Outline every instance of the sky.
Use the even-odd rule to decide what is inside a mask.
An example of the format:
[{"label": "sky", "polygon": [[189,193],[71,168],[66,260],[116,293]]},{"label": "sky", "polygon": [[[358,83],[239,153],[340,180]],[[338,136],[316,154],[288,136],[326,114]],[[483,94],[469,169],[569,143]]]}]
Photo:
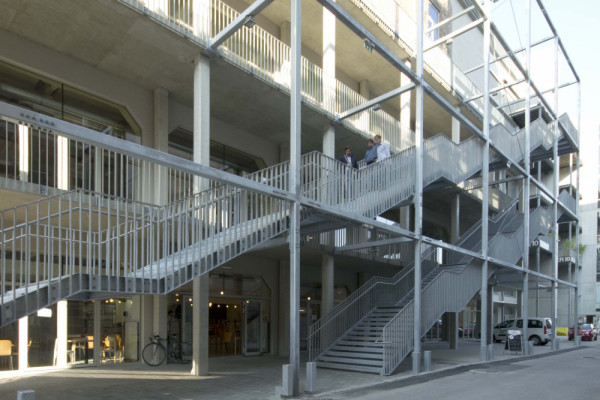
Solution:
[{"label": "sky", "polygon": [[[600,94],[600,32],[600,0],[542,0],[546,9],[581,80],[581,135],[598,135],[600,123],[600,110],[598,110]],[[498,19],[497,25],[501,28],[503,36],[510,40],[514,49],[525,44],[527,22],[525,8],[526,0],[500,0],[492,6],[494,20]],[[539,74],[532,73],[533,79],[537,83],[536,77],[545,74],[553,78],[552,42],[549,42],[536,50],[541,56],[532,61],[532,71],[539,70]],[[532,41],[550,36],[550,32],[542,18],[535,0],[532,0]],[[575,124],[577,117],[576,113],[575,86],[570,89],[561,91],[561,96],[568,100],[559,105],[559,114],[566,110]],[[563,83],[572,79],[567,72],[566,63],[562,61],[559,75]],[[545,87],[552,86],[552,78],[546,84],[542,77],[538,86]],[[551,93],[546,99],[553,105]],[[542,54],[545,50],[549,54]]]}]

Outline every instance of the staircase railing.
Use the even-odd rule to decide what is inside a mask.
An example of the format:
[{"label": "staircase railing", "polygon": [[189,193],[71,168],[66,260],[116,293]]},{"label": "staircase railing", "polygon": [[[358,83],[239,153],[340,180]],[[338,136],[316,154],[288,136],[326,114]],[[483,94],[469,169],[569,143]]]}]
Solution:
[{"label": "staircase railing", "polygon": [[[443,270],[422,290],[421,323],[420,331],[424,336],[444,312],[462,310],[472,297],[481,287],[481,269],[478,261],[471,260],[460,272]],[[414,319],[414,302],[412,299],[394,318],[387,323],[383,330],[383,340],[384,346],[382,375],[390,375],[412,350],[414,343],[414,332],[412,328]],[[500,228],[489,242],[489,255],[513,264],[517,262],[522,256],[523,236],[523,224],[516,231],[504,234]],[[549,209],[541,207],[532,211],[530,221],[529,242],[542,233],[547,233],[551,228],[551,214]],[[488,270],[490,277],[496,268],[492,267]],[[520,250],[513,252],[514,247]]]}]

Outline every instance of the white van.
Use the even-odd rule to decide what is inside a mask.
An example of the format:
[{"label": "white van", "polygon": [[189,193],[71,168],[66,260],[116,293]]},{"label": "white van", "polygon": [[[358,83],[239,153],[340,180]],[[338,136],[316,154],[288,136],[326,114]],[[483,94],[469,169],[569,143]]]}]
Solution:
[{"label": "white van", "polygon": [[[534,345],[545,345],[551,340],[552,330],[552,320],[549,318],[529,318],[529,321],[527,329],[528,340],[534,342]],[[494,342],[506,341],[507,331],[510,330],[523,330],[523,319],[508,319],[495,326],[493,330],[493,338]]]}]

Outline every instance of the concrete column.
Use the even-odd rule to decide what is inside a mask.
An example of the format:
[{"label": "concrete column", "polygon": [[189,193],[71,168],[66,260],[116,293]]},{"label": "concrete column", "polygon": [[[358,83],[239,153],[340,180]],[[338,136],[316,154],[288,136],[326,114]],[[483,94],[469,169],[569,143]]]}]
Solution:
[{"label": "concrete column", "polygon": [[[156,88],[154,91],[154,127],[153,136],[155,149],[167,153],[168,151],[168,133],[169,95],[167,90],[163,88]],[[168,202],[168,172],[166,167],[155,166],[154,187],[154,202],[162,206]]]},{"label": "concrete column", "polygon": [[[194,61],[194,139],[193,158],[194,162],[204,165],[209,165],[210,161],[210,61],[206,56],[198,55]],[[193,305],[192,309],[193,327],[193,339],[192,374],[197,376],[208,375],[209,367],[208,363],[209,347],[209,276],[207,272],[193,280]],[[198,179],[195,183],[195,191],[200,191],[208,187],[208,181]]]},{"label": "concrete column", "polygon": [[[411,103],[412,91],[404,92],[399,98],[400,104],[400,120],[405,127],[411,128],[413,124],[411,122]],[[408,77],[403,74],[400,74],[400,87],[411,83],[411,81]],[[411,67],[410,66],[410,62],[407,62],[407,66]]]},{"label": "concrete column", "polygon": [[18,326],[18,370],[22,371],[28,368],[28,317],[26,316],[19,319]]},{"label": "concrete column", "polygon": [[28,182],[29,174],[29,167],[30,163],[29,156],[30,148],[29,143],[30,129],[28,126],[19,124],[18,127],[18,157],[19,155],[18,166],[19,180],[24,182]]},{"label": "concrete column", "polygon": [[57,303],[57,345],[56,352],[57,356],[56,365],[60,367],[65,367],[67,364],[67,344],[68,322],[68,303],[65,299]]},{"label": "concrete column", "polygon": [[56,177],[56,184],[58,189],[69,190],[69,141],[66,137],[62,136],[56,136],[56,158],[57,162]]},{"label": "concrete column", "polygon": [[167,297],[164,295],[153,295],[153,332],[158,335],[162,338],[166,338],[167,334]]},{"label": "concrete column", "polygon": [[95,300],[93,303],[93,361],[95,365],[100,365],[102,360],[102,337],[101,314],[101,308],[102,302],[99,300]]},{"label": "concrete column", "polygon": [[410,229],[410,221],[411,223],[410,217],[410,211],[411,207],[412,206],[408,205],[399,208],[400,218],[400,224],[401,228],[406,229]]},{"label": "concrete column", "polygon": [[322,45],[323,51],[322,61],[323,71],[323,105],[326,110],[332,113],[336,114],[336,53],[336,18],[329,10],[324,7],[323,10],[323,41]]},{"label": "concrete column", "polygon": [[290,151],[289,144],[281,144],[279,147],[279,162],[282,162],[289,161]]},{"label": "concrete column", "polygon": [[490,344],[493,343],[493,298],[493,286],[488,285],[487,296],[487,320],[482,322],[487,323],[486,338],[486,344]]},{"label": "concrete column", "polygon": [[458,313],[454,312],[449,312],[447,320],[448,320],[448,330],[447,328],[449,347],[451,349],[457,349],[458,339]]},{"label": "concrete column", "polygon": [[324,129],[323,134],[323,154],[327,156],[332,158],[336,158],[335,149],[335,127],[331,125],[327,125]]},{"label": "concrete column", "polygon": [[279,266],[279,343],[279,348],[278,355],[284,357],[289,355],[289,325],[290,323],[289,306],[290,274],[289,261],[285,260],[286,261],[280,261]]},{"label": "concrete column", "polygon": [[284,20],[280,25],[280,40],[284,43],[289,46],[291,42],[291,25],[290,21],[286,20]]},{"label": "concrete column", "polygon": [[140,308],[141,306],[140,315],[140,333],[139,350],[138,354],[140,354],[139,361],[143,363],[143,361],[141,357],[141,353],[144,346],[149,343],[149,338],[155,334],[154,330],[153,321],[153,307],[154,301],[152,295],[141,295],[140,298]]},{"label": "concrete column", "polygon": [[370,99],[370,88],[369,81],[365,79],[359,82],[359,94],[367,99]]},{"label": "concrete column", "polygon": [[457,144],[460,143],[460,122],[457,118],[453,117],[452,118],[452,124],[451,131],[452,141]]},{"label": "concrete column", "polygon": [[460,236],[460,196],[457,194],[452,196],[451,203],[450,228],[450,243],[456,243]]},{"label": "concrete column", "polygon": [[193,280],[193,303],[192,301],[193,336],[192,375],[199,376],[203,376],[208,375],[209,371],[209,293],[209,276],[207,273]]},{"label": "concrete column", "polygon": [[322,288],[321,311],[321,315],[324,315],[333,308],[334,302],[334,258],[329,255],[322,255]]}]

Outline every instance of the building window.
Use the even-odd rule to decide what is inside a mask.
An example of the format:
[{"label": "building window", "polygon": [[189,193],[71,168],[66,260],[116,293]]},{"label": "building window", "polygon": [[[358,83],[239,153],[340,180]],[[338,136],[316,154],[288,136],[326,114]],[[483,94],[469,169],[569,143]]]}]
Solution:
[{"label": "building window", "polygon": [[[439,23],[439,14],[440,12],[438,7],[431,2],[429,2],[427,20],[427,27],[428,29]],[[439,37],[439,31],[440,30],[436,29],[428,33],[428,37],[433,41],[437,40]]]}]

